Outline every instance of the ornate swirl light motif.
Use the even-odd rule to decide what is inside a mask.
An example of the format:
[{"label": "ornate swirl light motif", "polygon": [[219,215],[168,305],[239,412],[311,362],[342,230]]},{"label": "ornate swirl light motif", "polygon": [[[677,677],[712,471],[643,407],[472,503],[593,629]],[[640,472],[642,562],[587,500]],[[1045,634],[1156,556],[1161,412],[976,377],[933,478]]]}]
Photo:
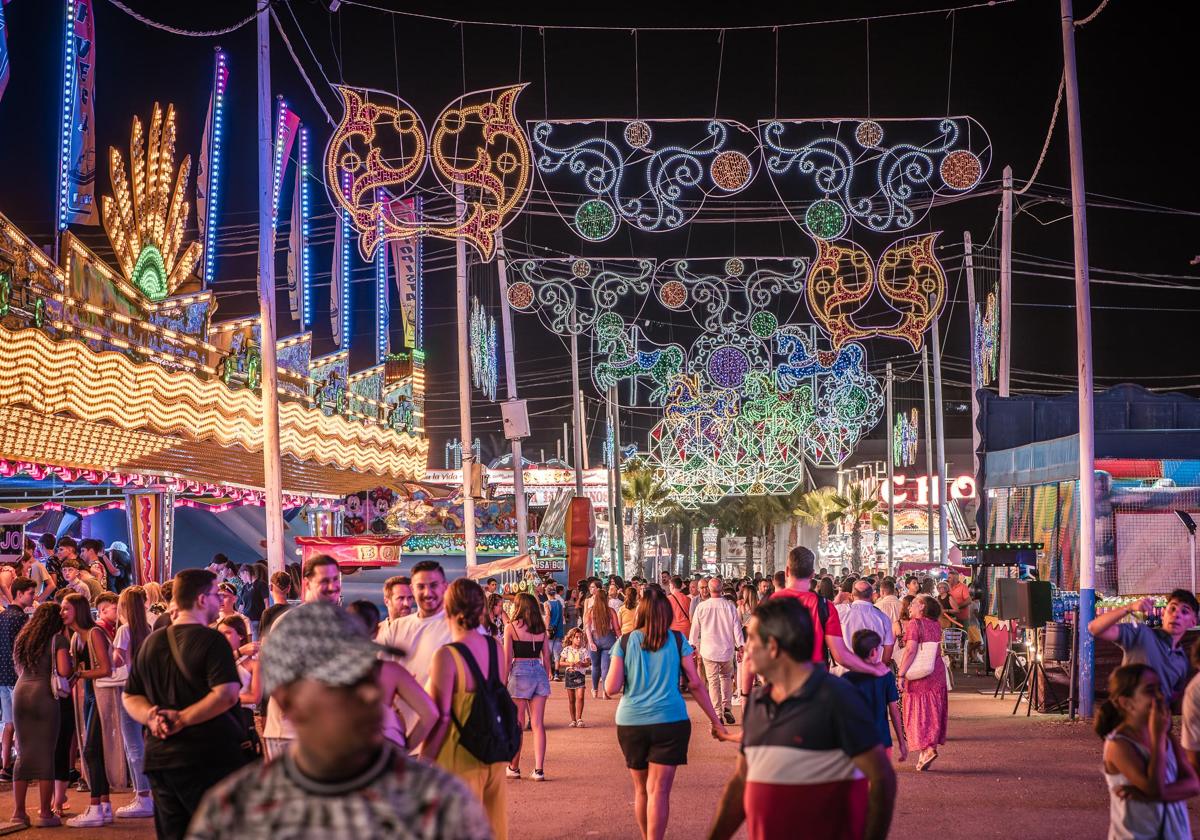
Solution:
[{"label": "ornate swirl light motif", "polygon": [[[509,287],[509,302],[517,309],[524,311],[535,310],[548,329],[559,335],[581,335],[591,332],[600,316],[614,311],[622,302],[643,298],[650,292],[650,281],[655,269],[655,261],[650,259],[621,259],[597,261],[574,259],[533,259],[516,261],[512,266],[521,279]],[[528,304],[517,305],[525,300],[526,288],[530,294]],[[588,273],[581,273],[585,265]],[[520,298],[514,301],[514,292]]]},{"label": "ornate swirl light motif", "polygon": [[115,197],[103,196],[101,208],[102,221],[124,278],[152,302],[159,302],[174,292],[191,274],[201,257],[202,246],[198,241],[182,246],[188,215],[188,205],[185,199],[191,164],[190,156],[185,156],[176,175],[174,161],[176,128],[174,106],[169,104],[165,116],[157,101],[153,108],[148,137],[144,137],[141,119],[134,118],[131,143],[132,188],[120,151],[110,147],[110,173]]},{"label": "ornate swirl light motif", "polygon": [[[816,238],[818,253],[808,273],[807,296],[810,312],[830,335],[835,350],[850,340],[879,336],[906,340],[915,351],[921,348],[923,332],[939,314],[945,302],[945,273],[933,250],[939,232],[897,240],[887,247],[876,264],[862,247],[852,241],[831,242]],[[866,306],[877,290],[889,309],[900,316],[892,325],[863,326],[855,318]]]},{"label": "ornate swirl light motif", "polygon": [[[751,324],[757,314],[777,310],[787,315],[789,306],[794,310],[803,295],[808,258],[738,257],[727,259],[712,258],[667,260],[660,265],[656,277],[659,299],[667,308],[680,309],[686,307],[698,326],[711,334],[750,333],[764,339],[770,338],[770,334],[759,334],[766,322],[759,318],[759,330]],[[680,287],[687,295],[679,296]]]},{"label": "ornate swirl light motif", "polygon": [[897,467],[905,467],[914,465],[917,459],[919,439],[918,424],[918,409],[912,408],[910,416],[906,416],[903,412],[897,413],[893,427],[893,464]]},{"label": "ornate swirl light motif", "polygon": [[977,304],[975,334],[973,338],[974,358],[979,384],[985,386],[991,384],[997,376],[999,341],[999,318],[996,291],[988,291],[985,302],[981,309]]},{"label": "ornate swirl light motif", "polygon": [[[518,213],[529,192],[531,163],[528,141],[515,115],[515,103],[525,85],[471,92],[453,101],[439,116],[429,137],[416,111],[392,94],[338,86],[345,111],[326,148],[326,186],[340,184],[343,172],[350,177],[349,196],[329,188],[330,200],[340,212],[347,214],[359,232],[361,254],[368,260],[379,243],[424,234],[450,239],[465,238],[487,262],[495,254],[495,234]],[[386,191],[399,198],[414,187],[431,157],[435,176],[448,195],[461,185],[467,194],[465,215],[413,217],[410,206],[379,196]]]},{"label": "ornate swirl light motif", "polygon": [[[540,121],[529,124],[537,171],[559,214],[582,238],[600,242],[613,236],[624,222],[646,233],[676,229],[693,220],[708,196],[737,194],[754,179],[758,142],[750,128],[733,121],[712,119],[636,121],[602,119],[586,121]],[[577,204],[563,205],[563,195],[583,195]],[[677,145],[663,140],[679,140]]]},{"label": "ornate swirl light motif", "polygon": [[[970,116],[929,119],[863,120],[771,120],[758,123],[758,133],[763,146],[765,167],[778,194],[796,221],[817,238],[835,238],[845,231],[826,236],[835,226],[827,209],[813,219],[793,208],[807,208],[811,202],[822,200],[838,203],[847,220],[874,232],[898,232],[909,228],[924,218],[936,197],[945,192],[964,192],[976,186],[990,164],[991,143],[982,126]],[[884,146],[885,136],[894,142]]]}]

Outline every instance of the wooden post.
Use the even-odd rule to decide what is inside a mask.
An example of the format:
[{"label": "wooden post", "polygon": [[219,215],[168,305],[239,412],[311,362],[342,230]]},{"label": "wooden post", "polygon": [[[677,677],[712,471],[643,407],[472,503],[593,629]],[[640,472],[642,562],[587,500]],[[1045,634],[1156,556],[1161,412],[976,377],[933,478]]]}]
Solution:
[{"label": "wooden post", "polygon": [[1000,273],[1000,337],[999,360],[999,396],[1009,397],[1011,365],[1011,281],[1013,201],[1013,179],[1011,166],[1006,166],[1003,171],[1002,188],[1002,207]]}]

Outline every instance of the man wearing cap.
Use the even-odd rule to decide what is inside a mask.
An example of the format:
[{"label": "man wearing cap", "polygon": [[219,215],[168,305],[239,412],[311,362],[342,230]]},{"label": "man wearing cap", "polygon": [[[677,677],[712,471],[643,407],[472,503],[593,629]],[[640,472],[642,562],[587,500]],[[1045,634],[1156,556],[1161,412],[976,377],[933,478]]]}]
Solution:
[{"label": "man wearing cap", "polygon": [[264,688],[294,724],[296,737],[293,747],[267,766],[255,763],[221,782],[206,794],[187,833],[189,840],[272,838],[277,835],[364,839],[378,837],[450,840],[482,840],[493,836],[481,804],[458,779],[437,767],[411,759],[382,736],[382,699],[377,679],[380,653],[402,653],[370,642],[359,623],[339,606],[326,602],[310,602],[294,608],[279,618],[262,647],[261,665]]}]

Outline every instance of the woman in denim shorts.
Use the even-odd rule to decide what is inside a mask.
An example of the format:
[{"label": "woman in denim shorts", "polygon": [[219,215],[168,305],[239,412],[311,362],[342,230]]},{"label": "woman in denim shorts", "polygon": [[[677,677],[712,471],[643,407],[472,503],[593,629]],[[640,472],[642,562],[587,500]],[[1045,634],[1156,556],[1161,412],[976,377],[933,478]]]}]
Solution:
[{"label": "woman in denim shorts", "polygon": [[[520,724],[523,730],[527,716],[531,719],[535,749],[535,768],[530,777],[536,781],[544,780],[544,763],[546,748],[544,717],[546,701],[550,694],[550,680],[551,666],[548,649],[546,628],[542,612],[535,597],[528,593],[520,593],[516,597],[512,619],[505,630],[504,645],[505,655],[509,664],[508,691],[517,705]],[[505,771],[508,778],[520,778],[519,751]]]}]

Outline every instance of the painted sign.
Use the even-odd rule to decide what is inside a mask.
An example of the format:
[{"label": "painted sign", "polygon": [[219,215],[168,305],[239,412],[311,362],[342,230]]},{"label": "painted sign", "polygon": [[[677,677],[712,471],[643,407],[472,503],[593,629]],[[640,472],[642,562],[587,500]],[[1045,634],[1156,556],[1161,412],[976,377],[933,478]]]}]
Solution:
[{"label": "painted sign", "polygon": [[344,537],[297,537],[295,541],[302,548],[302,562],[307,561],[310,556],[324,554],[332,556],[341,567],[382,567],[399,565],[404,537],[356,536]]},{"label": "painted sign", "polygon": [[[939,505],[937,476],[931,482],[928,476],[924,475],[910,478],[904,475],[898,474],[893,476],[894,491],[889,494],[886,481],[879,486],[879,498],[882,503],[889,504],[894,500],[896,504],[914,503],[921,506],[928,505],[932,492],[932,504]],[[976,498],[976,483],[972,476],[964,474],[956,477],[949,483],[949,495],[952,500],[963,501]]]}]

